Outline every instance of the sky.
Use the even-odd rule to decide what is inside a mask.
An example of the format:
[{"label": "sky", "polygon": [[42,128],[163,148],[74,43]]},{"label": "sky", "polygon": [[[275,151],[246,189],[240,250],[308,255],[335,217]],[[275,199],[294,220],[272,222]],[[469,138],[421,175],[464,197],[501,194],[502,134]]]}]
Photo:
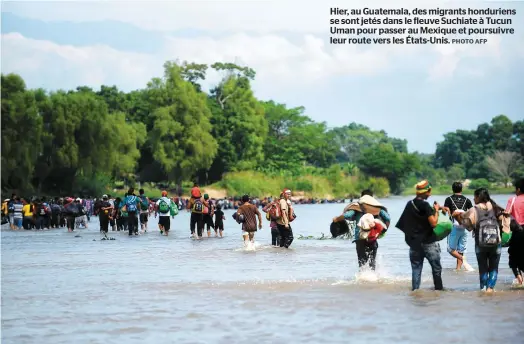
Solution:
[{"label": "sky", "polygon": [[[291,107],[304,106],[306,115],[331,127],[357,122],[376,130],[385,130],[390,136],[408,140],[408,150],[432,154],[445,133],[459,129],[471,130],[502,113],[514,121],[524,119],[524,2],[499,2],[463,1],[431,2],[296,0],[259,1],[150,1],[2,1],[1,72],[21,74],[29,88],[72,89],[84,84],[98,90],[101,85],[115,85],[125,91],[144,88],[148,81],[163,74],[163,63],[168,60],[190,61],[200,63],[233,62],[253,68],[257,73],[253,86],[256,97],[263,100],[273,100]],[[515,35],[489,37],[486,45],[329,45],[330,7],[351,8],[377,7],[398,8],[513,8],[518,14],[512,18]],[[221,75],[210,73],[203,87],[208,88],[220,81]]]}]

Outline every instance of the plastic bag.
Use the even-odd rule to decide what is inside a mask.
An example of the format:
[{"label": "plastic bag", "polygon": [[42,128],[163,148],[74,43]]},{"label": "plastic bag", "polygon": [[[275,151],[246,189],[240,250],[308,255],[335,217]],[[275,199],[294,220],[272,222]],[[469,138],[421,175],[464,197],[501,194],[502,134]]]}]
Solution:
[{"label": "plastic bag", "polygon": [[451,232],[453,226],[452,222],[448,216],[439,211],[439,215],[437,225],[433,230],[436,237],[439,241],[447,237]]}]

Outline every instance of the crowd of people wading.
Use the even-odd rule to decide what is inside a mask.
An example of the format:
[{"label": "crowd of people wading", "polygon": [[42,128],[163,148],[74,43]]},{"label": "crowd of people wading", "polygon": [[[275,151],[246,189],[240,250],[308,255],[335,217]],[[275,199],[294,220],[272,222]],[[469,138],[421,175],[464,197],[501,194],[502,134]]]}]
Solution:
[{"label": "crowd of people wading", "polygon": [[[98,216],[101,233],[106,236],[109,231],[126,231],[131,238],[147,232],[149,219],[153,216],[157,218],[160,234],[168,236],[171,230],[171,221],[183,208],[190,212],[190,237],[201,241],[205,233],[210,237],[213,230],[215,237],[223,237],[225,217],[223,207],[234,207],[233,220],[241,226],[241,233],[244,245],[254,245],[256,232],[263,227],[261,209],[269,223],[272,247],[289,248],[294,240],[291,223],[297,218],[291,199],[292,191],[284,188],[277,199],[266,199],[262,202],[244,194],[234,206],[224,200],[214,201],[207,194],[203,194],[195,183],[188,200],[168,197],[168,192],[163,190],[160,199],[152,200],[146,196],[141,188],[137,196],[131,187],[123,198],[104,194],[101,199],[93,200],[68,197],[51,200],[39,199],[27,202],[14,194],[2,203],[3,222],[9,223],[12,230],[24,229],[67,228],[70,233],[79,228],[87,228],[91,216]],[[431,266],[435,290],[443,290],[440,241],[447,238],[447,251],[456,261],[456,270],[475,270],[465,259],[469,233],[472,233],[478,266],[480,289],[491,293],[495,288],[502,249],[508,246],[509,262],[518,284],[523,285],[524,258],[524,178],[515,182],[515,193],[504,209],[494,201],[485,187],[474,191],[473,202],[462,194],[462,183],[456,182],[451,186],[453,194],[447,197],[443,205],[427,202],[433,188],[427,179],[416,184],[415,198],[409,200],[395,226],[402,231],[409,249],[409,257],[412,269],[412,290],[419,290],[424,259],[428,261]],[[333,218],[331,228],[333,238],[349,232],[349,224],[354,224],[353,242],[355,243],[357,260],[360,268],[375,270],[378,242],[385,237],[392,220],[388,210],[375,198],[371,190],[363,190],[359,199],[348,204],[340,216]]]}]

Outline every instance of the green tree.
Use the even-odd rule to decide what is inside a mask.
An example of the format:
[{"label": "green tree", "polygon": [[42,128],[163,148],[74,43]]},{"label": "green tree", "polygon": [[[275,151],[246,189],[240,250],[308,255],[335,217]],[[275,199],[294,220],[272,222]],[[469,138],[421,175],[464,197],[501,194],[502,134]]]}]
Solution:
[{"label": "green tree", "polygon": [[230,171],[253,170],[264,161],[264,143],[268,132],[267,123],[264,117],[264,108],[254,96],[249,81],[254,78],[255,73],[252,69],[229,63],[215,63],[211,67],[218,71],[225,71],[226,75],[219,84],[212,91],[211,99],[215,101],[218,106],[211,106],[213,129],[212,133],[218,143],[218,153],[210,169],[208,178],[212,180],[219,180],[224,173]]},{"label": "green tree", "polygon": [[41,139],[43,131],[43,126],[42,119],[38,112],[37,103],[35,99],[35,92],[26,90],[25,82],[20,76],[13,74],[1,76],[2,105],[1,103],[2,120],[1,135],[2,151],[1,164],[2,176],[1,178],[3,187],[16,188],[22,190],[27,190],[32,188],[31,183],[36,164],[38,157],[41,153],[42,145]]},{"label": "green tree", "polygon": [[380,143],[380,144],[364,149],[358,162],[357,163],[359,168],[368,175],[376,177],[383,177],[387,179],[394,194],[398,194],[403,190],[404,184],[410,173],[420,168],[420,163],[417,156],[413,154],[408,154],[396,152],[390,143]]},{"label": "green tree", "polygon": [[211,114],[206,104],[206,95],[197,92],[193,85],[182,78],[179,66],[173,63],[166,63],[165,68],[165,80],[161,85],[154,83],[157,94],[165,94],[164,98],[173,102],[155,110],[153,114],[153,127],[148,136],[153,156],[171,178],[175,179],[179,185],[184,180],[195,175],[198,170],[209,166],[217,153],[217,142],[211,135],[211,125],[209,121]]}]

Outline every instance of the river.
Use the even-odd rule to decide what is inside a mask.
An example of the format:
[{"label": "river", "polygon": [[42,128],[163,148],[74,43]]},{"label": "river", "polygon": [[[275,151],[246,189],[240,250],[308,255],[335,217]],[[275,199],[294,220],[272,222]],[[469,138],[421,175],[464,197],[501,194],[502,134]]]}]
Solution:
[{"label": "river", "polygon": [[[411,274],[407,247],[399,230],[393,227],[380,242],[377,275],[359,274],[354,244],[347,240],[295,240],[290,250],[272,248],[270,231],[264,218],[264,230],[257,233],[257,251],[245,251],[242,246],[239,226],[233,221],[230,209],[226,214],[224,239],[212,238],[199,241],[189,239],[189,215],[184,211],[172,221],[172,232],[168,238],[159,235],[154,218],[150,218],[150,232],[130,239],[125,233],[109,232],[115,241],[100,241],[97,218],[92,218],[89,229],[70,233],[63,229],[35,232],[2,230],[2,344],[53,343],[248,343],[393,343],[523,343],[524,290],[512,286],[513,275],[508,267],[507,248],[501,259],[499,280],[494,295],[486,295],[478,292],[478,272],[454,272],[454,260],[446,253],[446,241],[441,242],[445,292],[433,292],[429,263],[424,264],[422,291],[410,292]],[[343,204],[296,205],[295,236],[329,234],[330,219],[341,212]],[[381,200],[390,211],[394,226],[408,198],[395,197]],[[468,243],[467,260],[477,269],[472,238]],[[494,199],[504,206],[509,196],[499,196]],[[434,196],[442,205],[445,197]]]}]

